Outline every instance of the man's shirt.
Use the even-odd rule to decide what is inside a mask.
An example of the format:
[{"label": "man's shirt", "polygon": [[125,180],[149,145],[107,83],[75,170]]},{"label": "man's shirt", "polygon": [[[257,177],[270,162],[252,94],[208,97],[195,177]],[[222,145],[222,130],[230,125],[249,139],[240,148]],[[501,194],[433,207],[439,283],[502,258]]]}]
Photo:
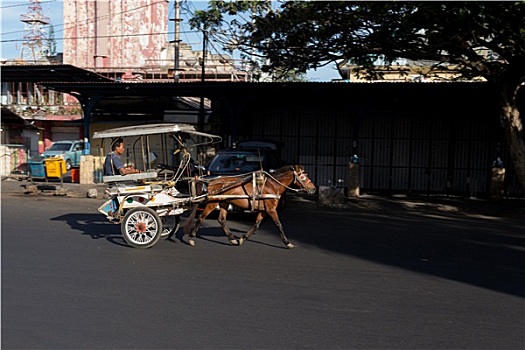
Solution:
[{"label": "man's shirt", "polygon": [[104,164],[104,174],[105,176],[114,175],[120,175],[119,169],[123,167],[123,164],[120,158],[113,152],[111,152],[106,156]]}]

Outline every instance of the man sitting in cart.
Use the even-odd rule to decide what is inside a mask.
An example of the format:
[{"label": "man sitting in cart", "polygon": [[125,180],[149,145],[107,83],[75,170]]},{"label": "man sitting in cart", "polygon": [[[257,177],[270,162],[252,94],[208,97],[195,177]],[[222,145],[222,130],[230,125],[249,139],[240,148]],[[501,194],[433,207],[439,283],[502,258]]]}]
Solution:
[{"label": "man sitting in cart", "polygon": [[132,166],[125,167],[120,157],[124,152],[125,148],[123,138],[119,137],[112,142],[111,148],[111,152],[107,154],[105,159],[104,166],[104,176],[123,175],[139,173],[140,171]]}]

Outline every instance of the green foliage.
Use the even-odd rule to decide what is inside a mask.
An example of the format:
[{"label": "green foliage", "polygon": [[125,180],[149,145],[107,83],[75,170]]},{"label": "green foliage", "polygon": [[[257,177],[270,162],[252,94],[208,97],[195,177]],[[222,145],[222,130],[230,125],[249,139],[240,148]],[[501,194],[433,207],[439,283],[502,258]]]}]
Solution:
[{"label": "green foliage", "polygon": [[[277,9],[270,8],[268,1],[210,1],[208,11],[198,11],[190,23],[196,27],[206,27],[231,50],[238,50],[244,54],[268,59],[272,71],[294,70],[302,72],[334,62],[340,65],[348,62],[361,67],[360,73],[371,78],[377,78],[377,73],[374,69],[379,63],[386,67],[402,59],[413,61],[425,60],[440,68],[452,66],[468,79],[476,76],[495,81],[515,79],[517,72],[523,82],[525,66],[525,2],[504,1],[482,2],[467,1],[449,2],[359,1],[282,1]],[[513,74],[509,75],[509,66]]]},{"label": "green foliage", "polygon": [[[211,40],[222,45],[222,49],[230,53],[236,51],[240,53],[240,57],[246,62],[250,62],[252,76],[256,81],[262,78],[268,66],[265,61],[265,58],[253,48],[247,45],[247,36],[253,31],[253,27],[256,16],[262,16],[266,13],[271,10],[271,2],[267,1],[210,1],[207,10],[199,10],[195,11],[194,16],[189,22],[191,29],[203,29],[207,31]],[[292,71],[286,71],[281,80],[293,80],[302,79],[302,75]],[[280,71],[281,69],[271,66],[271,71]]]},{"label": "green foliage", "polygon": [[49,37],[48,41],[49,51],[48,56],[55,56],[57,51],[57,45],[55,35],[54,27],[51,23],[49,30]]},{"label": "green foliage", "polygon": [[[255,57],[264,61],[264,67],[277,80],[295,76],[301,77],[301,73],[335,62],[342,78],[346,78],[343,68],[347,63],[356,66],[354,74],[367,79],[380,79],[385,71],[394,70],[398,64],[422,63],[431,68],[423,73],[430,78],[438,72],[449,71],[454,72],[454,79],[484,78],[498,87],[500,110],[500,120],[505,130],[516,173],[525,189],[525,122],[520,115],[516,100],[517,93],[525,82],[525,1],[445,1],[439,2],[405,1],[211,1],[207,11],[198,11],[190,24],[195,27],[208,30],[214,40],[222,43],[224,48],[241,52],[241,57],[251,59],[254,71],[257,66]],[[275,8],[271,7],[270,3],[280,4]]]}]

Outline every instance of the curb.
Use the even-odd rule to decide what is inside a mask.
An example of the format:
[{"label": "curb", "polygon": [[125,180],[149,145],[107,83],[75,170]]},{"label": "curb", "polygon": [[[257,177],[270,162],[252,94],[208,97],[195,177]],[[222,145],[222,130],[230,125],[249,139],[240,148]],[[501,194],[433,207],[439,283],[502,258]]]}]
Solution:
[{"label": "curb", "polygon": [[97,198],[105,198],[105,193],[106,185],[102,184],[87,184],[51,182],[33,182],[10,178],[6,178],[1,180],[1,192],[3,193],[31,195],[48,195],[78,198],[86,198],[90,199]]}]

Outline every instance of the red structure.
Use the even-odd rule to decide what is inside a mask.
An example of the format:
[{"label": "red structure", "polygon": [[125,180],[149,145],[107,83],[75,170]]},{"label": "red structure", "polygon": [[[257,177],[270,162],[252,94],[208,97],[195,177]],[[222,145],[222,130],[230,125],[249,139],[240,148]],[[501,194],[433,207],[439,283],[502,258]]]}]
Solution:
[{"label": "red structure", "polygon": [[64,52],[63,63],[81,67],[93,67],[100,71],[100,67],[125,72],[125,67],[144,67],[150,65],[159,65],[165,55],[168,44],[168,2],[155,0],[63,0],[64,24]]}]

